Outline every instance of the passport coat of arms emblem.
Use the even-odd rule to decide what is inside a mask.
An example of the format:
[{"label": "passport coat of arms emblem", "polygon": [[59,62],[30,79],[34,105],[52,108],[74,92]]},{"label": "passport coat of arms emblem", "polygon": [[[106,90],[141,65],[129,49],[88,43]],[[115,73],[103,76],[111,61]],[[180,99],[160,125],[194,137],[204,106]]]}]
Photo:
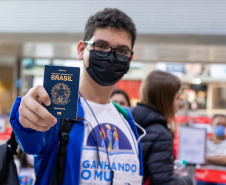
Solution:
[{"label": "passport coat of arms emblem", "polygon": [[52,102],[57,105],[65,105],[69,103],[70,101],[70,97],[71,93],[70,89],[66,84],[62,83],[58,83],[54,85],[51,91],[52,98]]}]

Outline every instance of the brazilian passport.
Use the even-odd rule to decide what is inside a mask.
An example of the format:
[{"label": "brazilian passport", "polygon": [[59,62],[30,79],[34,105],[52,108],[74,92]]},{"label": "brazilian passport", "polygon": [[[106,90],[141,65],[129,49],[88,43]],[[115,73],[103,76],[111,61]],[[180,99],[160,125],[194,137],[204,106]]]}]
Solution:
[{"label": "brazilian passport", "polygon": [[53,66],[46,65],[45,65],[43,85],[49,96],[51,101],[51,105],[49,106],[44,106],[51,114],[57,118],[66,119],[76,119],[77,117],[78,95],[79,86],[80,68],[76,67]]}]

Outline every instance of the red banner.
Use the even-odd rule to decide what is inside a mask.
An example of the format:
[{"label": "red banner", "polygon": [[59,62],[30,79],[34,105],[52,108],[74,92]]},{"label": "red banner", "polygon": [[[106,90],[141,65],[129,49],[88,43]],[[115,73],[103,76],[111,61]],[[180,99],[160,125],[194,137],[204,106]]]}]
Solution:
[{"label": "red banner", "polygon": [[0,133],[0,140],[2,140],[7,141],[11,136],[12,128],[11,127],[7,127],[4,133]]},{"label": "red banner", "polygon": [[137,80],[121,80],[116,84],[116,88],[118,89],[122,89],[123,90],[129,95],[130,99],[134,98],[138,99],[139,97],[139,88],[140,90],[141,81]]},{"label": "red banner", "polygon": [[192,120],[194,124],[196,123],[207,124],[211,124],[212,118],[208,117],[201,116],[199,117],[192,117]]},{"label": "red banner", "polygon": [[196,173],[195,176],[196,180],[207,182],[218,183],[226,183],[226,171],[215,170],[211,169],[196,169]]}]

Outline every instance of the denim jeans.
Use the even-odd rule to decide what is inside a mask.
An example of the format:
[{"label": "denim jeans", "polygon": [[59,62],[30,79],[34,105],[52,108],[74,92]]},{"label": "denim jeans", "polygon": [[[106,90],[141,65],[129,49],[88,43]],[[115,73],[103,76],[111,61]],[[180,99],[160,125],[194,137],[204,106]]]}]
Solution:
[{"label": "denim jeans", "polygon": [[196,185],[226,185],[226,183],[213,183],[200,181],[197,181]]}]

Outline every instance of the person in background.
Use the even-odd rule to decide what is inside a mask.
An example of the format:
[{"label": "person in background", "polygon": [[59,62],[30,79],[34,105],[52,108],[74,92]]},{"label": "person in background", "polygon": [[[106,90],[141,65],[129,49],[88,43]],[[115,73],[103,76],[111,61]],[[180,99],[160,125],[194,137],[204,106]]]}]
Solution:
[{"label": "person in background", "polygon": [[131,106],[130,101],[128,94],[124,91],[120,89],[115,89],[117,90],[114,90],[111,96],[111,100],[122,106],[126,107],[130,107]]},{"label": "person in background", "polygon": [[179,79],[175,76],[171,74],[164,72],[156,70],[148,74],[146,78],[142,82],[140,90],[140,97],[141,103],[138,103],[137,106],[131,109],[135,121],[146,130],[146,135],[141,139],[143,155],[144,165],[144,178],[145,184],[158,185],[192,185],[192,179],[188,176],[179,176],[174,173],[173,139],[173,134],[167,124],[167,120],[173,117],[177,111],[180,105],[181,83]]},{"label": "person in background", "polygon": [[[225,115],[217,114],[213,116],[212,121],[212,125],[213,133],[212,137],[207,140],[207,148],[206,161],[206,165],[214,165],[225,166],[226,168],[226,132],[225,134],[226,126],[226,117]],[[226,183],[213,183],[207,182],[199,181],[198,180],[197,185],[226,185]]]}]

